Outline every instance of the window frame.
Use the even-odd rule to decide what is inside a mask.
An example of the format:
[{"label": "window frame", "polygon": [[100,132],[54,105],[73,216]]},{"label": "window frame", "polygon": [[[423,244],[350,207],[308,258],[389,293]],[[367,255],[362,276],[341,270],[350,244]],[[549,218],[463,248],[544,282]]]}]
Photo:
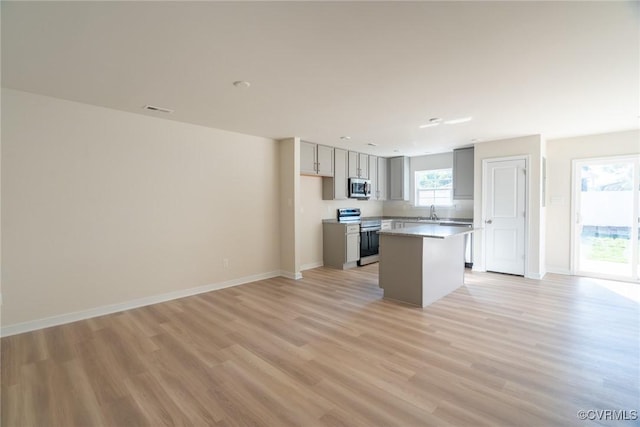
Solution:
[{"label": "window frame", "polygon": [[[451,207],[454,205],[453,200],[453,167],[446,167],[442,168],[414,170],[414,187],[413,196],[414,198],[413,203],[414,207],[424,208],[433,205],[436,207]],[[431,189],[419,189],[418,181],[420,174],[437,172],[444,171],[448,172],[451,178],[451,183],[449,188],[438,187]],[[419,204],[420,199],[419,195],[421,191],[429,191],[433,192],[447,190],[449,193],[449,197],[447,203],[442,203],[441,199],[436,201],[435,193],[430,199],[434,203],[423,204]]]}]

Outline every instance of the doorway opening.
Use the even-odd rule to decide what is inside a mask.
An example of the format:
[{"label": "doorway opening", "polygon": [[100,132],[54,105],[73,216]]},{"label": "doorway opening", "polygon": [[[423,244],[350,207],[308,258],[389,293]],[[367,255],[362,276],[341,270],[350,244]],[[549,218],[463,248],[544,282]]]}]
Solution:
[{"label": "doorway opening", "polygon": [[640,220],[640,156],[619,156],[606,158],[574,160],[573,164],[572,229],[572,272],[577,275],[639,282],[639,267],[640,245],[638,229]]}]

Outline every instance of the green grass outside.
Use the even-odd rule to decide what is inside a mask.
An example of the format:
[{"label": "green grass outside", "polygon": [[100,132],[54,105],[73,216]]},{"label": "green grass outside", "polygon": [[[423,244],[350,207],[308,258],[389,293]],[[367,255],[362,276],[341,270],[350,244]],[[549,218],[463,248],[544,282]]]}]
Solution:
[{"label": "green grass outside", "polygon": [[602,261],[621,263],[628,263],[629,259],[628,255],[630,251],[629,245],[630,239],[616,239],[608,237],[588,237],[583,239],[583,252],[587,260]]}]

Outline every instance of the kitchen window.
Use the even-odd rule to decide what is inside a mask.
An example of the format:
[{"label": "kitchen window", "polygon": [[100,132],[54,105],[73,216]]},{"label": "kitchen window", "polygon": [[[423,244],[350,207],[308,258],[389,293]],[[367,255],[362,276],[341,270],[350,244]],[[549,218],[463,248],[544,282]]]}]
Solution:
[{"label": "kitchen window", "polygon": [[432,205],[441,206],[448,206],[452,205],[452,168],[445,169],[425,170],[415,172],[415,206],[422,206],[427,207]]}]

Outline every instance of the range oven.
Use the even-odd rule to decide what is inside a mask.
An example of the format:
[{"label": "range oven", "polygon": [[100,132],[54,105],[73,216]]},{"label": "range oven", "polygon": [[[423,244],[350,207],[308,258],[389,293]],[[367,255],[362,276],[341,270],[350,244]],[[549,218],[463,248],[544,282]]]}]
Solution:
[{"label": "range oven", "polygon": [[381,219],[361,219],[361,212],[359,208],[342,208],[337,210],[337,218],[340,223],[360,223],[360,246],[359,251],[360,251],[358,263],[360,266],[379,261],[379,235],[378,233],[381,229]]},{"label": "range oven", "polygon": [[372,219],[370,220],[362,220],[360,226],[360,259],[358,263],[360,266],[379,261],[379,235],[378,233],[381,229],[381,219]]}]

